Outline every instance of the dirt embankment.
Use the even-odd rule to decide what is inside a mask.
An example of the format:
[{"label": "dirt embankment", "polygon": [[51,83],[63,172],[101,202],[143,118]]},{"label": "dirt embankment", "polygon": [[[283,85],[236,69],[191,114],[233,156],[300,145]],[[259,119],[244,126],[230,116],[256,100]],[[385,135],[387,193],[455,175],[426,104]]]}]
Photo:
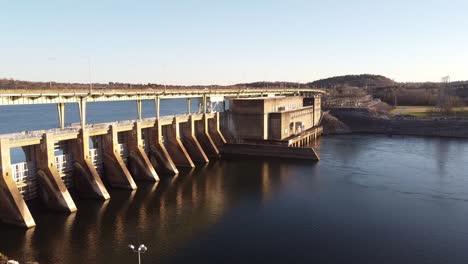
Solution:
[{"label": "dirt embankment", "polygon": [[[385,109],[385,104],[373,109],[363,108],[343,108],[329,109],[329,113],[344,124],[349,127],[350,132],[359,133],[395,134],[403,135],[434,136],[468,138],[468,119],[421,119],[406,117],[394,117],[388,114],[388,110]],[[331,118],[324,119],[323,122],[324,129],[329,126],[328,122]]]},{"label": "dirt embankment", "polygon": [[321,124],[323,128],[323,134],[338,134],[351,133],[351,129],[345,124],[341,121],[329,113],[324,113]]}]

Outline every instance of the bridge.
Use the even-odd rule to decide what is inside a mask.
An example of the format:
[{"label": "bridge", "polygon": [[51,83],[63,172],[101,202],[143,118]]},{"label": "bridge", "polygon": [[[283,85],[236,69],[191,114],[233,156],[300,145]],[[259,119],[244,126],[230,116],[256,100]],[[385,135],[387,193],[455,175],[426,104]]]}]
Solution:
[{"label": "bridge", "polygon": [[[189,88],[141,89],[77,89],[73,91],[62,91],[50,89],[5,89],[0,92],[0,105],[57,104],[58,128],[38,131],[22,131],[15,133],[0,135],[0,221],[28,228],[36,225],[26,202],[39,197],[50,210],[72,213],[78,209],[69,191],[75,191],[79,197],[106,200],[110,198],[107,188],[122,188],[132,190],[137,188],[135,181],[158,181],[161,174],[177,174],[180,168],[192,168],[201,163],[207,163],[210,159],[220,157],[222,148],[228,142],[222,130],[221,113],[210,110],[213,102],[224,102],[226,98],[292,96],[298,95],[310,97],[323,91],[312,89],[241,89],[223,88],[194,90]],[[136,101],[137,115],[134,120],[95,124],[86,124],[87,102]],[[171,116],[160,116],[160,99],[186,98],[187,102],[187,114]],[[316,128],[287,141],[285,146],[275,146],[282,148],[301,147],[321,134],[321,128]],[[65,104],[78,103],[80,115],[80,123],[65,127]],[[142,119],[142,104],[143,100],[155,100],[155,117]],[[14,148],[20,148],[25,152],[26,161],[11,165],[10,151]],[[202,102],[199,111],[191,111],[191,101],[195,97]]]}]

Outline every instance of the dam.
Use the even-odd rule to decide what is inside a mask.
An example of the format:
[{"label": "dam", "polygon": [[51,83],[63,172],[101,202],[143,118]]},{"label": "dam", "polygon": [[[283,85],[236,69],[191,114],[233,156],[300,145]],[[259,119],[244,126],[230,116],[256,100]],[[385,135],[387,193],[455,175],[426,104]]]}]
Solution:
[{"label": "dam", "polygon": [[[52,89],[32,89],[17,87],[13,89],[3,89],[0,93],[0,106],[13,105],[53,104],[57,106],[58,128],[36,131],[21,131],[0,136],[0,221],[27,228],[36,226],[27,204],[29,200],[40,199],[49,210],[72,214],[77,208],[69,191],[74,190],[79,198],[105,200],[111,199],[107,188],[137,189],[136,181],[157,182],[161,174],[177,175],[180,168],[193,168],[198,164],[207,163],[224,155],[275,156],[279,157],[318,160],[315,151],[306,145],[321,135],[320,121],[321,117],[320,96],[323,92],[315,89],[272,88],[266,89],[239,89],[225,88],[187,89],[173,88],[155,89],[141,88],[56,90]],[[130,120],[93,124],[86,123],[88,102],[134,101],[137,112],[135,119]],[[175,99],[187,99],[187,113],[173,116],[160,116],[160,100]],[[65,104],[78,104],[80,122],[66,126]],[[156,115],[152,118],[142,118],[142,103],[148,100],[154,101]],[[24,153],[25,161],[12,164],[10,154],[12,148],[20,148]],[[198,110],[191,109],[191,99],[200,101]]]}]

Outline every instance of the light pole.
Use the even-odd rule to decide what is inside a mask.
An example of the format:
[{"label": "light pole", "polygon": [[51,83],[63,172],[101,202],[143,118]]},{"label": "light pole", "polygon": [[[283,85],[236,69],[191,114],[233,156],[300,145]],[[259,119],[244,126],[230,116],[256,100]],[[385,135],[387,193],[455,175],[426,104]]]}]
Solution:
[{"label": "light pole", "polygon": [[89,95],[93,94],[92,93],[93,87],[93,81],[95,78],[94,73],[94,69],[92,69],[92,65],[90,56],[81,56],[81,58],[83,58],[87,60],[88,68],[89,87]]},{"label": "light pole", "polygon": [[147,251],[147,247],[143,244],[142,244],[137,248],[135,248],[135,246],[131,244],[127,246],[133,251],[133,252],[138,253],[138,264],[141,264],[141,254],[146,252]]}]

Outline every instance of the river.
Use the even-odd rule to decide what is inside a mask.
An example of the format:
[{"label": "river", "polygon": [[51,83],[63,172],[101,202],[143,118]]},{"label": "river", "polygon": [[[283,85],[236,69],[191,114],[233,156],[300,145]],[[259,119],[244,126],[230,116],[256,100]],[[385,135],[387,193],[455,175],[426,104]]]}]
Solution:
[{"label": "river", "polygon": [[[126,245],[144,243],[149,251],[142,255],[142,263],[468,263],[468,140],[398,136],[393,137],[370,135],[342,135],[338,136],[324,136],[314,144],[321,158],[320,162],[235,158],[216,160],[192,170],[183,170],[177,177],[165,177],[157,184],[138,182],[138,189],[133,191],[110,189],[111,199],[107,202],[75,199],[79,211],[70,215],[48,212],[37,200],[29,204],[37,225],[28,231],[0,223],[0,252],[20,261],[37,261],[41,263],[137,263],[137,257]],[[43,121],[28,121],[23,126],[44,126]],[[115,114],[110,108],[107,118]],[[22,113],[13,115],[22,119]],[[152,107],[147,105],[148,116]],[[5,110],[0,115],[5,120]]]}]

